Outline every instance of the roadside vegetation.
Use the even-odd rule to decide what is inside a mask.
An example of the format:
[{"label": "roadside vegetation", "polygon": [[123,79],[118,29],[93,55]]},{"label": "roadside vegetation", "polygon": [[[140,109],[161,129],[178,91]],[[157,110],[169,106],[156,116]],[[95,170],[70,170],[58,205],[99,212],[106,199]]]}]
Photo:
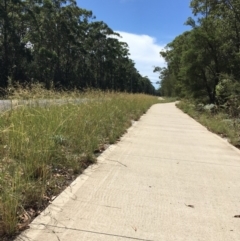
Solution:
[{"label": "roadside vegetation", "polygon": [[[42,210],[88,166],[96,161],[96,156],[121,137],[130,125],[132,120],[138,120],[141,115],[146,112],[151,105],[158,102],[157,97],[140,94],[131,94],[95,91],[87,91],[84,93],[60,93],[61,98],[72,101],[62,104],[56,104],[53,100],[52,105],[31,107],[18,105],[13,106],[13,108],[1,113],[0,118],[0,239],[9,237],[27,228],[30,221]],[[35,92],[37,97],[46,98],[46,90],[41,93],[35,89],[31,91],[28,100],[38,101],[38,98],[32,99]],[[25,100],[27,96],[27,90],[20,90],[12,92],[11,98],[15,100],[24,95]],[[51,95],[55,98],[60,94],[52,92]],[[85,101],[79,102],[82,97]]]},{"label": "roadside vegetation", "polygon": [[196,103],[192,100],[183,100],[175,105],[184,112],[189,115],[203,125],[207,127],[207,129],[219,135],[224,138],[228,141],[235,146],[239,148],[240,146],[240,119],[233,116],[228,113],[225,110],[213,105],[205,105]]}]

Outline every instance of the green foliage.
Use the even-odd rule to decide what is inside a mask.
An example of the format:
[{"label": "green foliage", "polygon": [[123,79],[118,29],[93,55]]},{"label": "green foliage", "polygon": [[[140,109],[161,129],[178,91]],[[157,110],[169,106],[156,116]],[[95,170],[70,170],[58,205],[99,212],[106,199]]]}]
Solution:
[{"label": "green foliage", "polygon": [[216,88],[216,96],[218,103],[220,106],[230,117],[238,120],[240,117],[240,83],[227,76],[223,76],[223,77],[219,83]]},{"label": "green foliage", "polygon": [[13,85],[17,82],[22,84],[38,82],[43,83],[47,89],[55,87],[59,89],[72,89],[95,88],[106,90],[125,91],[135,93],[145,93],[154,94],[155,90],[149,79],[140,75],[136,69],[134,63],[129,57],[129,52],[127,44],[120,41],[116,38],[119,34],[115,33],[107,24],[101,21],[95,21],[91,11],[79,8],[74,0],[46,0],[42,1],[34,0],[2,0],[0,6],[0,86],[6,90],[9,85]]},{"label": "green foliage", "polygon": [[239,97],[240,95],[240,83],[230,78],[222,78],[219,83],[216,87],[216,96],[219,103],[219,104],[223,104],[222,105],[227,103],[227,101],[235,97]]},{"label": "green foliage", "polygon": [[240,81],[240,73],[239,69],[240,57],[240,5],[238,0],[226,1],[222,0],[218,1],[192,0],[190,4],[194,15],[194,19],[189,17],[185,24],[191,26],[192,30],[184,33],[177,37],[170,43],[166,47],[160,54],[167,61],[167,68],[160,74],[161,84],[161,92],[169,96],[174,95],[178,96],[204,100],[208,97],[208,102],[213,103],[222,102],[219,92],[221,88],[227,88],[229,92],[235,90],[235,87],[222,86],[221,80],[222,76],[231,76],[236,80],[234,85]]}]

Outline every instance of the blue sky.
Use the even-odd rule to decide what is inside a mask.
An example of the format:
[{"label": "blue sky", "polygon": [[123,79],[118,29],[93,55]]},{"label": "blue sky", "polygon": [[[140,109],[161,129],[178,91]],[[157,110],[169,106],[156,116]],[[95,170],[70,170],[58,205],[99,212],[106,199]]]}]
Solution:
[{"label": "blue sky", "polygon": [[191,9],[189,8],[190,0],[77,0],[78,6],[85,9],[92,10],[94,15],[96,16],[96,20],[103,21],[111,28],[115,31],[120,33],[123,41],[127,42],[129,46],[130,58],[134,60],[136,67],[143,76],[148,76],[153,83],[159,80],[158,75],[153,73],[153,66],[164,66],[164,60],[160,58],[159,51],[164,48],[165,45],[173,40],[177,36],[185,31],[189,30],[189,27],[184,25],[184,23],[191,14]]}]

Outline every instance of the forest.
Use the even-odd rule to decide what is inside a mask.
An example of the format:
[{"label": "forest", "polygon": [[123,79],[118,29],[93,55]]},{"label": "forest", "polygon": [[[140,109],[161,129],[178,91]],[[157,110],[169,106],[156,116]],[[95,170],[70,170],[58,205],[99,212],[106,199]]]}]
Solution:
[{"label": "forest", "polygon": [[17,84],[23,86],[40,83],[47,89],[65,89],[69,90],[74,89],[82,90],[88,88],[136,93],[142,93],[155,94],[155,89],[147,77],[143,77],[136,68],[134,62],[130,57],[129,49],[127,44],[121,41],[119,34],[113,31],[107,24],[102,21],[96,21],[92,11],[80,8],[77,4],[75,0],[0,0],[0,82],[1,94],[3,95],[9,87]]},{"label": "forest", "polygon": [[161,81],[160,94],[166,96],[176,96],[182,98],[191,98],[202,103],[210,103],[220,105],[225,104],[231,100],[239,100],[240,88],[240,0],[191,0],[190,5],[192,10],[193,16],[188,18],[185,24],[190,26],[191,30],[185,32],[178,36],[159,53],[166,60],[167,67],[162,68],[156,67],[154,72],[159,72]]}]

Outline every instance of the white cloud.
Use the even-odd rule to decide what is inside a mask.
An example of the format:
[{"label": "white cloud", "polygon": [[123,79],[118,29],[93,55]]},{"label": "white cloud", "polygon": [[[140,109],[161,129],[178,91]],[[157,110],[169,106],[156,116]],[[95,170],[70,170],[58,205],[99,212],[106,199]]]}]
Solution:
[{"label": "white cloud", "polygon": [[153,73],[154,66],[158,66],[163,67],[165,66],[165,62],[163,58],[161,58],[159,53],[164,47],[164,45],[159,45],[156,43],[156,39],[148,35],[140,35],[119,31],[115,31],[118,33],[123,37],[120,40],[127,43],[129,47],[130,57],[135,63],[135,66],[142,76],[148,76],[148,77],[153,83],[159,81],[158,74],[159,73]]}]

